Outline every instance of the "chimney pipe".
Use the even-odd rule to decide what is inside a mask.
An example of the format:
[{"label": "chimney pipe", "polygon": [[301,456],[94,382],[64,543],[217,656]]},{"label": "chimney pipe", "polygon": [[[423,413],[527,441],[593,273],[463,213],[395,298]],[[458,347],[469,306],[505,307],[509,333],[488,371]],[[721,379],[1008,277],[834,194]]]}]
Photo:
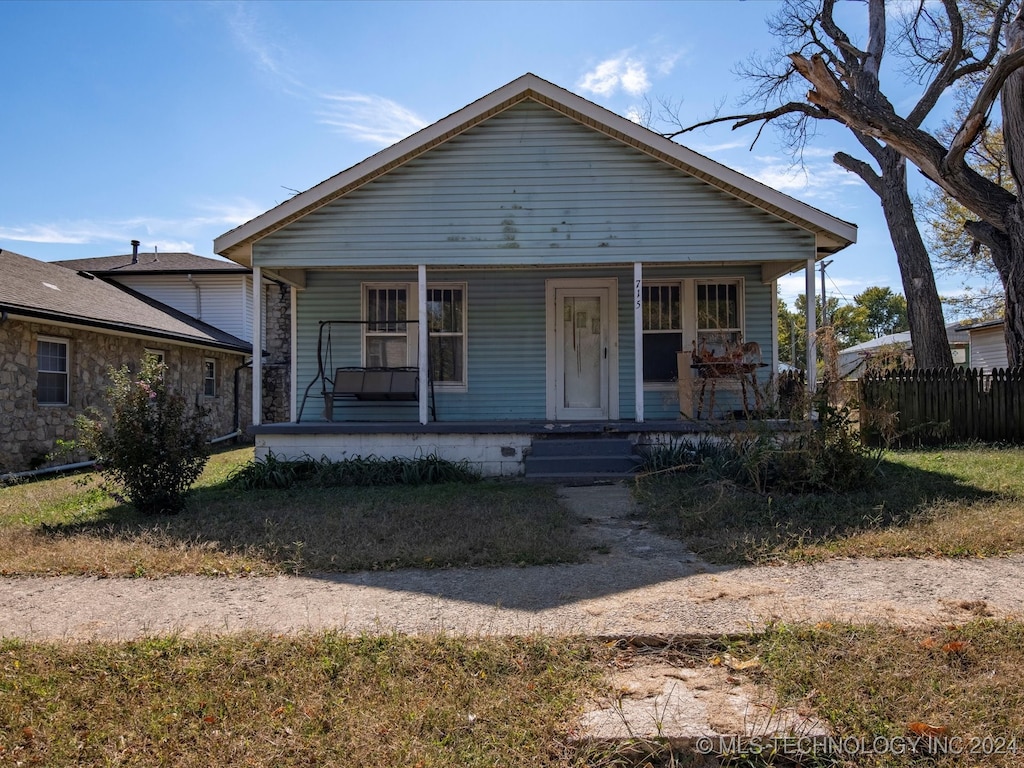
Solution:
[{"label": "chimney pipe", "polygon": [[140,245],[140,241],[136,240],[132,240],[131,243],[133,250],[131,264],[138,264],[138,250]]}]

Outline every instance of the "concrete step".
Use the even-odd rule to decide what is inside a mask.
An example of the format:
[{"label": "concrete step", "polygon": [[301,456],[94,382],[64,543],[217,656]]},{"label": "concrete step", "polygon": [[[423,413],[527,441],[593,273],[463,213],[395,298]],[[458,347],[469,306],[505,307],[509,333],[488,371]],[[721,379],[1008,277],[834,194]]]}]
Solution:
[{"label": "concrete step", "polygon": [[542,438],[532,440],[531,455],[536,456],[624,456],[633,454],[633,444],[627,438]]},{"label": "concrete step", "polygon": [[642,459],[634,453],[634,445],[626,438],[593,438],[589,439],[571,438],[546,438],[533,441],[530,453],[525,459],[525,474],[528,479],[549,480],[562,479],[580,481],[587,479],[595,480],[624,478],[632,475]]}]

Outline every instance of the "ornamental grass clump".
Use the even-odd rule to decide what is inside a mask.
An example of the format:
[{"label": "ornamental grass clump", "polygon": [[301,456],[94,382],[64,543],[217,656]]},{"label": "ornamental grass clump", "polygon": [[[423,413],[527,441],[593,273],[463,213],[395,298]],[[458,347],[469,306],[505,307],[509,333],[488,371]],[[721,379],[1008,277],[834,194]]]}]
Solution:
[{"label": "ornamental grass clump", "polygon": [[141,363],[138,375],[132,375],[127,366],[109,371],[111,384],[106,393],[108,417],[95,412],[79,418],[77,425],[82,444],[96,460],[107,491],[117,499],[127,501],[140,512],[147,514],[176,514],[184,508],[186,492],[200,476],[209,456],[205,413],[198,407],[189,405],[183,396],[169,390],[165,380],[166,365],[147,355]]}]

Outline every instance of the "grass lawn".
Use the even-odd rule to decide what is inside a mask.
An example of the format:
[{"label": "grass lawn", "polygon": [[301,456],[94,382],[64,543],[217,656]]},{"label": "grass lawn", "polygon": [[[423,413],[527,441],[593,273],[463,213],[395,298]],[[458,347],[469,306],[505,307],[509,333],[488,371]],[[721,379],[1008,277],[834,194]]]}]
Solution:
[{"label": "grass lawn", "polygon": [[[904,766],[1020,766],[1024,761],[1024,623],[1004,621],[980,620],[963,625],[908,631],[881,627],[820,624],[815,627],[780,627],[752,640],[749,652],[757,652],[762,662],[760,677],[777,692],[781,703],[802,704],[828,723],[834,736],[855,738],[832,756],[845,758],[847,762],[801,763],[807,765]],[[862,743],[868,748],[857,755],[849,753]],[[897,752],[915,747],[916,754]]]},{"label": "grass lawn", "polygon": [[481,566],[574,562],[585,557],[574,541],[572,514],[559,504],[552,487],[490,482],[368,488],[297,488],[286,490],[241,491],[226,482],[230,473],[252,457],[251,447],[215,453],[190,497],[188,511],[176,516],[145,517],[109,498],[101,489],[96,475],[52,478],[0,489],[0,574],[82,574],[155,577],[178,574],[260,574],[345,571],[410,567]]},{"label": "grass lawn", "polygon": [[[352,637],[325,633],[288,637],[257,635],[215,638],[164,638],[126,643],[47,644],[0,640],[0,764],[105,766],[109,765],[386,766],[693,766],[696,756],[655,744],[586,744],[575,741],[574,720],[596,695],[608,696],[603,670],[628,666],[631,653],[581,638]],[[780,703],[797,706],[828,724],[835,739],[827,754],[797,756],[810,742],[788,742],[789,758],[736,760],[725,765],[764,766],[1020,766],[1024,733],[1024,624],[980,619],[961,626],[912,631],[852,625],[777,626],[761,634],[721,641],[700,641],[660,652],[660,660],[689,666],[716,665],[725,652],[756,663],[740,673],[773,690]]]},{"label": "grass lawn", "polygon": [[332,634],[288,638],[259,636],[199,640],[159,639],[123,644],[31,644],[0,641],[0,764],[104,766],[296,766],[547,766],[571,764],[566,737],[582,702],[601,683],[589,643],[541,637],[503,640],[423,639],[395,636],[351,638]]},{"label": "grass lawn", "polygon": [[635,491],[644,512],[662,532],[682,540],[703,558],[720,563],[755,563],[814,560],[840,556],[994,556],[1024,552],[1024,448],[965,447],[888,453],[881,466],[881,474],[873,485],[853,492],[791,495],[760,495],[726,482],[711,483],[697,473],[639,478]]}]

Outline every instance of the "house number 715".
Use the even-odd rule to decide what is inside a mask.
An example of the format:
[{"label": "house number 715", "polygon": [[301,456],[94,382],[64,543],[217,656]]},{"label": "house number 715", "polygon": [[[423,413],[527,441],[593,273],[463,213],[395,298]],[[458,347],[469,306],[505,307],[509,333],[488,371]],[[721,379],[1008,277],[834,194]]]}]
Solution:
[{"label": "house number 715", "polygon": [[641,281],[636,279],[635,284],[635,305],[638,310],[641,306]]}]

